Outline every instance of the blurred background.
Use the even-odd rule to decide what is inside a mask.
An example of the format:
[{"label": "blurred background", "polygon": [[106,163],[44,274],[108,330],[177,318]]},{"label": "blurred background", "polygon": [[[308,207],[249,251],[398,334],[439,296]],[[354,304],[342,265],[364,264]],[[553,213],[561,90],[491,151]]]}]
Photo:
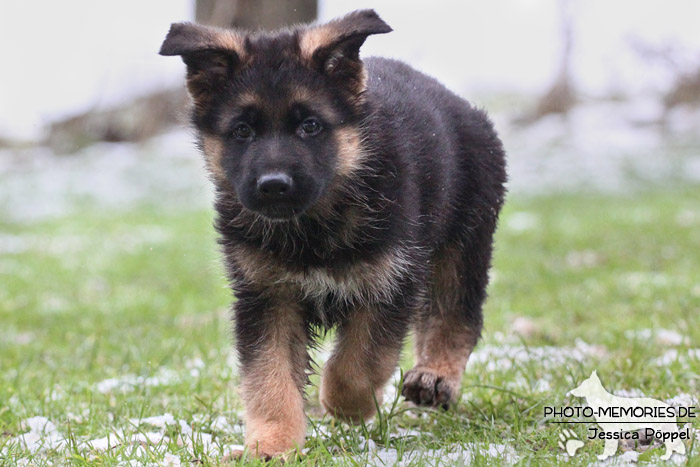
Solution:
[{"label": "blurred background", "polygon": [[[565,394],[597,368],[607,388],[698,406],[700,363],[700,203],[700,0],[499,0],[481,1],[197,0],[45,1],[1,0],[0,5],[0,411],[0,465],[143,465],[218,464],[226,450],[243,442],[241,404],[235,392],[237,374],[230,333],[231,298],[212,226],[211,190],[187,120],[184,66],[180,59],[156,54],[172,22],[192,21],[223,26],[276,28],[285,24],[330,19],[359,8],[373,7],[395,31],[368,39],[360,53],[398,58],[434,77],[491,115],[508,151],[509,195],[498,228],[482,344],[470,358],[455,419],[438,430],[428,417],[425,437],[414,437],[414,416],[394,420],[398,445],[383,435],[372,438],[382,448],[407,446],[449,463],[451,458],[431,449],[453,449],[455,443],[502,443],[509,456],[496,464],[542,464],[542,459],[560,459],[560,425],[543,423],[538,405],[573,405]],[[582,463],[595,462],[600,448],[591,443],[578,452]],[[311,435],[311,458],[333,455]],[[161,430],[144,440],[140,420],[144,417]],[[333,436],[334,452],[346,452],[348,436]],[[328,354],[327,342],[313,356],[319,368]],[[405,351],[401,366],[410,368],[411,351]],[[312,407],[319,400],[312,385],[308,400]],[[371,445],[355,440],[354,453]],[[585,425],[577,425],[579,439],[586,439]],[[687,458],[697,458],[698,441]]]},{"label": "blurred background", "polygon": [[362,49],[363,56],[380,55],[398,58],[435,77],[477,106],[485,107],[496,121],[509,154],[511,193],[586,190],[620,191],[657,182],[700,181],[700,30],[697,26],[700,4],[693,0],[547,0],[445,1],[427,8],[426,3],[387,0],[347,2],[331,0],[170,0],[103,2],[71,0],[59,2],[4,1],[0,7],[0,53],[4,60],[0,89],[0,214],[9,219],[34,219],[59,215],[88,202],[122,209],[134,202],[163,200],[208,205],[208,191],[185,119],[184,65],[177,59],[156,55],[171,22],[192,21],[223,26],[276,28],[286,24],[330,19],[357,8],[372,7],[395,29],[391,34],[370,38]]}]

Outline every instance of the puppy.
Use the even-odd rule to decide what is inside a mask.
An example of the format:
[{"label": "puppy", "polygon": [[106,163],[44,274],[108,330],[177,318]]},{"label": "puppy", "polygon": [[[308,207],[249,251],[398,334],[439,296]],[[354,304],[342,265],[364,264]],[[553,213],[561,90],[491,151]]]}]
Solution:
[{"label": "puppy", "polygon": [[446,408],[457,400],[462,374],[482,329],[482,304],[486,296],[494,230],[504,198],[505,151],[487,116],[433,79],[398,61],[381,58],[360,59],[359,49],[368,36],[393,30],[372,10],[361,10],[322,25],[296,27],[272,33],[227,30],[186,23],[173,24],[159,54],[181,56],[187,67],[187,86],[193,102],[192,120],[215,190],[216,225],[234,295],[235,341],[240,360],[242,397],[245,405],[246,446],[254,456],[271,457],[302,447],[305,437],[304,393],[310,362],[307,350],[318,330],[336,328],[337,341],[332,355],[323,370],[319,401],[329,414],[354,422],[373,417],[382,389],[396,368],[403,341],[411,328],[415,334],[415,367],[404,375],[403,396],[418,405]]}]

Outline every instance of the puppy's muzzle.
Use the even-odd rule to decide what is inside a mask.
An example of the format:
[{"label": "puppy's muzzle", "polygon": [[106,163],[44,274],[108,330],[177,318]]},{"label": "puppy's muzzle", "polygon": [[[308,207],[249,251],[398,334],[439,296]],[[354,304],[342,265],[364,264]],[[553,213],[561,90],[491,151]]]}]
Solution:
[{"label": "puppy's muzzle", "polygon": [[293,196],[294,188],[294,183],[291,177],[283,173],[274,173],[270,174],[266,174],[259,177],[256,183],[257,196],[262,200],[267,201],[280,201],[287,200]]}]

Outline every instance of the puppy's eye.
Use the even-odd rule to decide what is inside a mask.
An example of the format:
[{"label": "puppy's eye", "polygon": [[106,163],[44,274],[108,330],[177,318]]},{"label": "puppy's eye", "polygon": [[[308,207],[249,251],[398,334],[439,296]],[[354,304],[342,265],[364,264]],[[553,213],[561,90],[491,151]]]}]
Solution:
[{"label": "puppy's eye", "polygon": [[253,130],[248,124],[244,123],[238,123],[234,128],[232,133],[235,138],[242,141],[247,140],[253,135]]},{"label": "puppy's eye", "polygon": [[313,136],[317,134],[322,130],[322,126],[319,120],[313,117],[311,117],[304,120],[300,126],[300,131],[303,136]]}]

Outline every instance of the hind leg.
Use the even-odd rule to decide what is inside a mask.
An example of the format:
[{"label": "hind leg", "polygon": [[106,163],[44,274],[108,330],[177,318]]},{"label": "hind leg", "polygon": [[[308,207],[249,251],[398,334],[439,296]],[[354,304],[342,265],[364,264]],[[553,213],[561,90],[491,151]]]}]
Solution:
[{"label": "hind leg", "polygon": [[482,326],[481,306],[486,295],[491,248],[489,235],[481,246],[473,244],[465,248],[455,245],[443,249],[435,257],[430,294],[415,323],[415,351],[416,365],[404,375],[403,396],[418,405],[447,408],[457,400],[462,377],[467,361],[479,338]]}]

